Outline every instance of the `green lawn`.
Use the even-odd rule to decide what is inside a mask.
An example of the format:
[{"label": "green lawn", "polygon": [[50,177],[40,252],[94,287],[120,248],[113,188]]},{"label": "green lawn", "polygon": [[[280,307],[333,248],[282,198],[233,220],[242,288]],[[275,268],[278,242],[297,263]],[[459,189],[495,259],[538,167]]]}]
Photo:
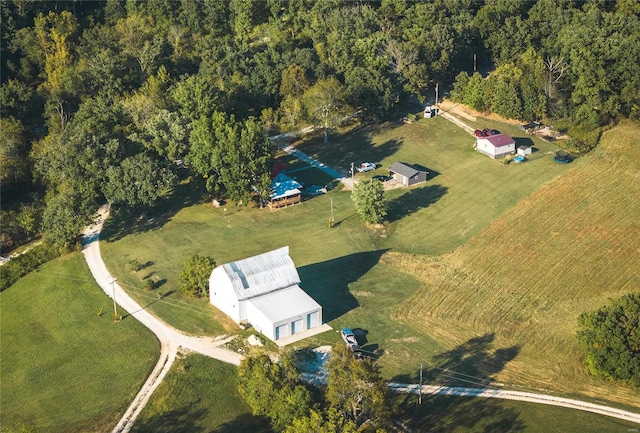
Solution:
[{"label": "green lawn", "polygon": [[80,253],[73,253],[48,263],[21,279],[0,294],[1,309],[0,334],[2,348],[1,385],[2,428],[11,430],[26,427],[38,432],[111,431],[134,397],[157,361],[159,345],[153,334],[133,319],[126,319],[116,324],[113,320],[111,301],[94,282]]},{"label": "green lawn", "polygon": [[[257,254],[288,244],[294,261],[301,270],[304,285],[319,285],[330,300],[332,290],[342,290],[365,275],[375,264],[362,264],[351,255],[380,250],[389,250],[425,254],[442,254],[460,246],[474,234],[551,178],[569,169],[565,166],[552,163],[544,143],[539,144],[541,156],[526,164],[504,166],[472,151],[473,138],[444,119],[436,118],[409,125],[362,128],[342,136],[334,135],[328,147],[317,140],[300,144],[300,148],[337,167],[348,166],[349,161],[371,160],[382,165],[375,173],[381,173],[394,161],[398,160],[425,165],[434,174],[425,185],[410,190],[398,189],[388,193],[390,222],[381,230],[373,231],[363,226],[356,215],[348,192],[336,190],[293,207],[273,212],[253,207],[237,207],[232,204],[217,209],[208,203],[197,204],[197,194],[188,182],[181,185],[173,196],[147,215],[148,220],[132,221],[136,216],[116,215],[106,223],[101,250],[109,268],[145,304],[153,302],[150,308],[169,322],[188,332],[217,334],[237,330],[203,300],[187,300],[177,294],[177,277],[186,259],[196,253],[213,257],[220,264]],[[326,180],[317,169],[306,168],[292,156],[278,154],[289,170],[307,184],[324,184]],[[319,279],[308,280],[303,273],[334,266],[352,277],[333,288],[326,272]],[[153,278],[162,284],[154,293],[142,290],[144,278]],[[128,263],[134,259],[149,265],[141,271],[132,272]],[[336,227],[328,229],[332,203]],[[326,315],[331,318],[340,316],[344,311],[333,312],[325,307]],[[368,173],[356,175],[362,179],[372,175]]]},{"label": "green lawn", "polygon": [[[459,292],[454,285],[472,271],[455,261],[466,260],[455,254],[451,263],[435,256],[455,250],[471,240],[480,258],[485,250],[501,251],[506,281],[515,281],[513,274],[528,268],[530,259],[523,257],[517,265],[509,260],[511,252],[503,249],[534,234],[536,257],[546,257],[545,227],[562,212],[562,199],[555,202],[559,210],[533,218],[524,210],[534,192],[547,190],[558,176],[589,172],[590,158],[581,158],[566,166],[552,162],[553,145],[533,139],[537,150],[527,163],[504,165],[472,150],[473,138],[444,119],[437,118],[406,125],[361,128],[343,136],[333,135],[328,147],[315,140],[299,143],[300,148],[339,168],[350,162],[372,161],[381,165],[375,172],[356,175],[362,179],[383,172],[394,160],[420,164],[436,174],[422,187],[389,191],[391,221],[376,229],[366,227],[356,217],[349,193],[339,189],[292,207],[273,212],[253,207],[214,207],[209,203],[196,203],[191,185],[185,182],[167,202],[141,220],[118,214],[106,222],[101,251],[109,268],[134,295],[151,303],[148,307],[173,325],[192,333],[243,333],[204,300],[189,300],[177,292],[177,276],[187,258],[196,253],[211,256],[220,264],[258,254],[288,244],[306,290],[323,305],[324,317],[336,330],[345,325],[356,329],[367,339],[363,344],[378,357],[386,378],[414,378],[421,362],[433,369],[454,365],[462,372],[479,373],[482,381],[505,377],[506,383],[521,385],[536,383],[535,388],[582,394],[585,380],[591,390],[599,389],[615,401],[628,403],[628,391],[612,385],[585,378],[575,351],[564,339],[555,339],[557,317],[538,298],[531,305],[540,315],[523,322],[503,320],[517,315],[529,298],[504,296],[513,303],[496,303],[477,309],[478,297],[491,301],[497,283],[487,280],[482,292],[474,285],[468,286],[476,292]],[[329,332],[308,340],[302,344],[331,344],[340,340],[336,332]],[[163,284],[154,292],[142,290],[144,278],[156,278]],[[491,242],[484,246],[478,233],[495,221]],[[498,222],[513,209],[520,209],[507,230]],[[543,272],[526,274],[539,285],[553,277]],[[134,259],[149,266],[134,273],[127,264]],[[292,170],[303,168],[298,161],[286,156],[284,160]],[[434,277],[451,282],[440,289],[428,279]],[[547,344],[559,358],[548,357],[546,350],[534,350]],[[332,205],[337,226],[327,227]],[[494,127],[507,131],[513,126],[490,123]],[[568,368],[576,371],[567,377],[557,373]],[[512,333],[514,338],[505,339],[500,326]],[[546,365],[531,363],[540,358],[548,360]],[[457,305],[468,305],[466,312],[457,311]],[[492,274],[491,267],[474,270]],[[529,346],[529,336],[540,345]],[[501,306],[514,305],[505,313]]]},{"label": "green lawn", "polygon": [[[384,256],[387,263],[420,279],[423,283],[420,289],[394,313],[394,317],[450,345],[451,350],[459,349],[457,368],[468,369],[474,357],[484,361],[474,363],[472,373],[509,384],[592,396],[638,407],[638,390],[587,376],[582,361],[583,354],[575,337],[578,315],[584,311],[599,308],[612,298],[637,290],[640,285],[640,189],[637,138],[638,126],[624,123],[605,133],[600,147],[582,159],[583,164],[542,188],[496,221],[454,253],[436,261],[403,254]],[[478,350],[486,352],[475,339],[484,335],[498,351],[477,355]],[[435,365],[447,360],[436,360]]]},{"label": "green lawn", "polygon": [[[409,190],[403,189],[391,191],[388,195],[390,203],[389,218],[392,222],[393,236],[389,236],[384,246],[396,251],[432,255],[447,253],[457,248],[509,209],[538,189],[541,185],[572,168],[552,162],[552,152],[558,149],[553,145],[525,135],[514,126],[495,122],[490,123],[510,134],[519,142],[531,144],[537,149],[526,163],[503,165],[501,160],[493,160],[474,151],[473,146],[476,139],[441,116],[433,119],[421,119],[418,123],[359,128],[342,136],[334,135],[327,146],[318,138],[298,143],[298,148],[331,165],[346,169],[352,161],[357,165],[364,161],[374,162],[379,166],[376,171],[356,175],[356,180],[378,174],[385,174],[392,163],[399,161],[424,166],[431,174],[426,185]],[[576,160],[573,165],[580,165],[582,161]]]},{"label": "green lawn", "polygon": [[486,398],[444,397],[423,397],[422,405],[417,404],[417,396],[405,396],[399,395],[397,400],[403,413],[403,423],[413,431],[425,433],[463,433],[481,432],[518,433],[558,432],[569,433],[624,433],[637,431],[639,425],[613,418],[576,410],[569,410],[557,407],[530,403]]},{"label": "green lawn", "polygon": [[253,416],[248,406],[237,393],[236,380],[237,368],[201,355],[190,355],[177,360],[164,380],[156,390],[134,425],[132,433],[180,433],[196,433],[200,432],[215,433],[271,433],[268,419]]}]

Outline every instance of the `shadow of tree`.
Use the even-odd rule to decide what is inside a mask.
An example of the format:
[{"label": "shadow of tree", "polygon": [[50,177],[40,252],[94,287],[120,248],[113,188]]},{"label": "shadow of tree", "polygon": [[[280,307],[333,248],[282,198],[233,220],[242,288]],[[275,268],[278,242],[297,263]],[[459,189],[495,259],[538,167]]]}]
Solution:
[{"label": "shadow of tree", "polygon": [[493,375],[501,371],[507,363],[516,357],[520,350],[518,346],[514,346],[506,348],[493,349],[494,334],[486,334],[480,337],[473,338],[453,349],[433,357],[433,360],[437,366],[428,372],[428,381],[454,386],[479,387],[489,385],[493,380]]},{"label": "shadow of tree", "polygon": [[387,217],[390,222],[394,222],[414,213],[419,210],[427,207],[438,201],[449,189],[441,185],[431,185],[413,189],[394,200],[390,201],[388,207],[388,213]]},{"label": "shadow of tree", "polygon": [[380,258],[387,250],[376,250],[378,251],[363,252],[352,254],[322,262],[300,267],[298,271],[301,279],[301,285],[308,294],[323,307],[323,321],[328,322],[341,316],[359,305],[356,299],[349,291],[349,284],[358,280],[379,262]]},{"label": "shadow of tree", "polygon": [[175,409],[160,413],[146,419],[138,419],[131,430],[132,433],[196,433],[200,432],[215,433],[273,433],[270,424],[269,419],[265,417],[255,416],[248,413],[242,414],[230,421],[224,423],[215,428],[211,429],[198,425],[198,421],[205,417],[207,413],[207,409],[201,409],[194,411],[184,407],[183,408]]},{"label": "shadow of tree", "polygon": [[297,148],[303,152],[341,171],[348,172],[352,161],[356,166],[363,162],[377,163],[396,153],[402,144],[402,139],[392,139],[380,144],[374,144],[372,137],[381,133],[384,127],[377,125],[369,125],[355,128],[344,134],[336,134],[330,135],[329,143],[325,144],[322,135],[297,143]]},{"label": "shadow of tree", "polygon": [[[423,369],[423,383],[466,387],[487,387],[494,381],[494,375],[502,370],[506,364],[517,356],[520,350],[519,346],[493,349],[494,334],[486,334],[482,336],[472,338],[455,348],[432,357],[432,362]],[[419,383],[420,370],[418,367],[413,373],[394,376],[391,381],[401,383]]]},{"label": "shadow of tree", "polygon": [[210,431],[209,433],[273,433],[269,419],[265,417],[255,416],[248,414],[243,414],[238,416],[234,419],[225,423]]},{"label": "shadow of tree", "polygon": [[104,241],[115,241],[133,233],[149,231],[163,226],[179,211],[183,208],[203,202],[208,195],[203,183],[197,180],[184,179],[174,188],[171,193],[159,199],[154,207],[141,209],[137,207],[132,208],[124,206],[113,206],[109,217],[105,222],[100,238]]},{"label": "shadow of tree", "polygon": [[414,395],[406,395],[402,400],[399,406],[399,412],[403,414],[403,422],[411,431],[444,433],[461,431],[470,432],[497,433],[514,433],[523,431],[526,426],[523,421],[519,419],[520,415],[518,411],[513,408],[506,406],[504,402],[494,399],[459,397],[430,396],[422,399],[422,405],[418,405],[418,397]]},{"label": "shadow of tree", "polygon": [[147,433],[151,432],[158,433],[177,433],[181,432],[188,433],[196,433],[206,431],[203,427],[198,425],[196,421],[204,417],[207,413],[207,409],[201,409],[194,412],[188,408],[182,407],[157,414],[145,419],[138,419],[131,430],[132,433]]}]

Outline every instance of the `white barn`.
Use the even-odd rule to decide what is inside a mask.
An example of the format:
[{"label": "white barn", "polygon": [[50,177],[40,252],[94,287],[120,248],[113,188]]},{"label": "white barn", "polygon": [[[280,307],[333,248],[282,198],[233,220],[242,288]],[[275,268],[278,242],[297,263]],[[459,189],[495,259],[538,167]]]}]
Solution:
[{"label": "white barn", "polygon": [[499,158],[507,155],[508,154],[516,154],[515,140],[506,134],[499,134],[483,137],[478,137],[476,141],[476,150],[487,155],[493,159]]},{"label": "white barn", "polygon": [[263,254],[216,267],[212,272],[209,280],[210,302],[237,323],[248,323],[268,338],[275,341],[322,325],[322,307],[299,287],[300,278],[286,246]]}]

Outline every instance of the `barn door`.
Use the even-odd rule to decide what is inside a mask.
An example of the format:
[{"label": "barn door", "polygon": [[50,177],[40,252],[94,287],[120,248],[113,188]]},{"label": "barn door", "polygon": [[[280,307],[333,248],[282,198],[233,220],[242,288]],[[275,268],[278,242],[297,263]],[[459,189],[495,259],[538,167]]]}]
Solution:
[{"label": "barn door", "polygon": [[303,323],[302,319],[300,319],[293,322],[291,322],[291,335],[292,335],[303,330]]},{"label": "barn door", "polygon": [[318,325],[318,311],[310,313],[307,316],[307,329],[309,329]]},{"label": "barn door", "polygon": [[287,325],[285,324],[283,325],[277,326],[275,329],[275,340],[277,340],[287,335]]}]

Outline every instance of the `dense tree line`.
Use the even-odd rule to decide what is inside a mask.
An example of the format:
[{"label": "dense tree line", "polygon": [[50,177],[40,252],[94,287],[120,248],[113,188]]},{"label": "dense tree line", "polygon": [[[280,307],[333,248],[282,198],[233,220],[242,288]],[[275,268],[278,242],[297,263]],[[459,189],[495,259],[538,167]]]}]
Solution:
[{"label": "dense tree line", "polygon": [[[620,116],[640,117],[640,72],[636,66],[640,53],[640,10],[637,1],[447,1],[384,0],[355,2],[346,0],[202,0],[198,1],[130,0],[29,2],[16,0],[0,2],[1,33],[0,140],[3,251],[42,233],[47,240],[60,245],[70,244],[100,201],[135,207],[149,207],[175,184],[178,164],[182,162],[213,192],[243,203],[266,193],[272,157],[265,130],[289,130],[311,123],[330,131],[349,113],[356,113],[366,122],[398,116],[404,101],[426,101],[435,83],[454,84],[453,95],[477,108],[491,110],[510,117],[563,119],[580,127],[575,132],[583,149],[594,145],[589,133]],[[474,72],[474,54],[480,70],[494,70],[488,77]]]}]

